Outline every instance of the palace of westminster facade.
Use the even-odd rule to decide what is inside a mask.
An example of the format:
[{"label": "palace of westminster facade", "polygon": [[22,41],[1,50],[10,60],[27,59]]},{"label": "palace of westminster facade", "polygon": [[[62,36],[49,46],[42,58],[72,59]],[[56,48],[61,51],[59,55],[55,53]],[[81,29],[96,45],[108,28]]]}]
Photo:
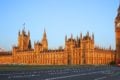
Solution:
[{"label": "palace of westminster facade", "polygon": [[95,46],[94,36],[92,33],[91,37],[88,32],[84,37],[81,33],[80,36],[75,39],[71,34],[71,37],[69,38],[65,37],[65,45],[64,49],[56,49],[54,50],[48,49],[48,44],[46,31],[44,30],[42,41],[34,42],[34,50],[31,46],[30,32],[26,33],[24,29],[23,28],[22,32],[18,32],[18,42],[17,46],[14,46],[12,50],[11,54],[5,54],[5,52],[0,53],[0,64],[22,64],[39,65],[72,65],[89,64],[108,64],[111,62],[116,61],[116,62],[120,61],[120,6],[118,9],[118,13],[116,18],[115,19],[115,25],[116,43],[116,50],[112,50],[111,48],[107,49],[105,49],[98,47]]}]

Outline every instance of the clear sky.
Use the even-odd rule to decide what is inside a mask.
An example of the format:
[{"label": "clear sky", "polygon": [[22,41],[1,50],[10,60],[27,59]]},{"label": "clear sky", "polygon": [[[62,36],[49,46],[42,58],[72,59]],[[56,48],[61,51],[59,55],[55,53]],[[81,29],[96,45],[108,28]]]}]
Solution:
[{"label": "clear sky", "polygon": [[91,34],[94,33],[95,37],[95,44],[104,47],[109,47],[110,44],[114,49],[115,47],[115,36],[114,21],[116,14],[117,16],[117,11],[119,3],[119,0],[0,0],[0,47],[4,48],[7,50],[11,50],[13,45],[17,44],[18,31],[23,29],[23,24],[25,21],[26,25],[26,31],[30,30],[32,44],[36,41],[41,40],[43,35],[44,27],[45,27],[47,34],[49,48],[57,48],[60,46],[64,46],[64,39],[66,34],[69,38],[71,34],[72,33],[74,37],[79,36],[81,31],[82,32],[84,36],[88,30]]}]

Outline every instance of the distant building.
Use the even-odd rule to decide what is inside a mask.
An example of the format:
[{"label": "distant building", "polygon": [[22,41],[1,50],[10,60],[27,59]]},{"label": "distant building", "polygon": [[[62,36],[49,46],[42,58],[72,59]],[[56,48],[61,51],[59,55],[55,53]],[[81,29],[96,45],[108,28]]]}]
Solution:
[{"label": "distant building", "polygon": [[29,64],[46,65],[71,65],[88,64],[108,64],[111,62],[115,61],[118,63],[120,60],[120,6],[118,9],[118,14],[116,18],[115,19],[115,24],[116,42],[116,50],[112,50],[110,46],[108,49],[100,48],[99,46],[95,46],[94,34],[90,35],[88,31],[84,37],[82,34],[82,32],[79,37],[73,38],[73,37],[72,33],[70,38],[67,38],[67,36],[65,36],[65,46],[64,48],[60,47],[59,49],[55,49],[55,50],[48,49],[48,44],[46,31],[44,30],[42,41],[34,42],[34,47],[32,50],[30,36],[30,32],[26,33],[27,32],[23,29],[21,33],[19,30],[18,37],[18,42],[17,46],[14,46],[11,54],[7,54],[5,55],[0,53],[0,64]]}]

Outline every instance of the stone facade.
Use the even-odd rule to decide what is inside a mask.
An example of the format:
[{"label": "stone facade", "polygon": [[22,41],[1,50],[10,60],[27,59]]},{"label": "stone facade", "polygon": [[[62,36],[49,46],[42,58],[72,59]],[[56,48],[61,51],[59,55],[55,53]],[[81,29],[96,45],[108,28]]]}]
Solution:
[{"label": "stone facade", "polygon": [[84,36],[83,37],[81,32],[80,37],[75,38],[74,39],[72,34],[70,38],[65,37],[65,46],[63,50],[62,48],[54,50],[48,49],[48,44],[46,31],[44,29],[43,37],[41,41],[35,42],[34,43],[34,49],[32,49],[31,44],[30,36],[30,32],[26,33],[24,29],[23,29],[21,33],[19,30],[18,37],[18,42],[17,46],[14,46],[11,55],[4,55],[0,56],[0,63],[3,64],[24,64],[41,65],[72,65],[89,64],[108,64],[113,61],[114,61],[115,53],[111,48],[107,49],[103,49],[98,47],[95,47],[94,40],[94,35],[93,33],[91,37],[89,34],[89,32]]},{"label": "stone facade", "polygon": [[12,54],[11,52],[0,52],[0,64],[9,64],[13,63],[13,59]]}]

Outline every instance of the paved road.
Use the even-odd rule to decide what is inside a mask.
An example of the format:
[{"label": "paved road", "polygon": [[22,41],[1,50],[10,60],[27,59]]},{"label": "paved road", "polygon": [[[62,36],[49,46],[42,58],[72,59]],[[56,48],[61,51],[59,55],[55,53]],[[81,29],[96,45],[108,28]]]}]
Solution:
[{"label": "paved road", "polygon": [[49,69],[33,70],[28,70],[30,71],[26,70],[22,71],[17,70],[19,71],[0,71],[0,80],[120,80],[120,67],[110,66],[82,66],[78,67],[74,67],[76,68],[72,67],[66,68],[65,66],[65,68]]}]

